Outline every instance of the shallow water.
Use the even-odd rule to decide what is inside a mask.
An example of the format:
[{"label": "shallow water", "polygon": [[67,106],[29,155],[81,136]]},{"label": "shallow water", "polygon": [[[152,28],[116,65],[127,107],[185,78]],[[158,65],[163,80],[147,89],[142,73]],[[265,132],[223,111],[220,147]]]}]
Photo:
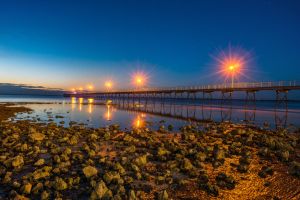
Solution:
[{"label": "shallow water", "polygon": [[[16,119],[34,119],[43,122],[48,122],[49,118],[58,124],[64,121],[63,125],[67,127],[70,121],[75,121],[79,123],[83,123],[90,127],[101,127],[113,124],[118,124],[123,128],[130,128],[133,126],[138,127],[146,125],[157,130],[161,124],[167,127],[170,123],[176,129],[191,122],[216,121],[229,121],[237,123],[246,123],[255,124],[261,126],[265,123],[269,124],[271,128],[286,127],[291,124],[300,127],[300,102],[289,102],[287,108],[283,105],[276,106],[276,102],[272,101],[258,101],[254,104],[247,104],[242,101],[223,102],[219,100],[207,101],[166,100],[164,101],[154,100],[142,101],[138,102],[134,100],[113,100],[113,105],[98,105],[105,102],[104,100],[86,99],[74,99],[58,97],[4,96],[1,96],[0,102],[32,102],[26,105],[35,111],[30,114],[21,114],[17,115]],[[47,101],[49,104],[39,104]],[[62,116],[63,118],[57,117],[55,116]],[[151,124],[146,123],[151,121]]]}]

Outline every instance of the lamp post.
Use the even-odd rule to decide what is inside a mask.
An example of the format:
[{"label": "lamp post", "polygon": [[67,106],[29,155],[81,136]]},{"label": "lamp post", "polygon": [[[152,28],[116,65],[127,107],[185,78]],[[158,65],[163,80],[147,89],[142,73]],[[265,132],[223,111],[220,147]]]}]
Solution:
[{"label": "lamp post", "polygon": [[231,74],[231,86],[233,89],[234,85],[234,79],[235,65],[230,65],[229,68],[228,68]]}]

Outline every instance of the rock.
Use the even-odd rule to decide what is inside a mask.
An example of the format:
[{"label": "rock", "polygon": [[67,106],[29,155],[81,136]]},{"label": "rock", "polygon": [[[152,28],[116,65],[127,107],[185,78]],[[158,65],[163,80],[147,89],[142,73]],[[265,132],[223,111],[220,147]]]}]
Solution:
[{"label": "rock", "polygon": [[6,173],[3,179],[2,178],[2,183],[5,184],[9,183],[11,180],[12,172],[6,172]]},{"label": "rock", "polygon": [[160,147],[159,146],[157,153],[158,156],[163,156],[169,154],[170,154],[170,152],[164,148]]},{"label": "rock", "polygon": [[28,136],[34,141],[41,141],[45,139],[45,135],[40,133],[34,132],[36,133],[32,133]]},{"label": "rock", "polygon": [[54,183],[54,188],[59,191],[62,191],[67,189],[68,187],[67,183],[61,178],[56,177]]},{"label": "rock", "polygon": [[24,160],[22,156],[17,156],[13,158],[12,162],[12,166],[16,168],[19,168],[23,166],[24,162]]},{"label": "rock", "polygon": [[123,139],[125,141],[130,143],[131,142],[135,142],[136,140],[136,139],[128,134],[127,133]]},{"label": "rock", "polygon": [[263,166],[261,170],[258,174],[261,178],[266,178],[268,174],[269,175],[273,175],[274,172],[272,168],[267,166]]},{"label": "rock", "polygon": [[156,199],[161,200],[168,200],[168,194],[166,190],[164,190],[158,194],[158,198]]},{"label": "rock", "polygon": [[213,151],[213,155],[216,161],[217,160],[224,160],[225,156],[225,154],[224,150],[220,149],[219,145],[215,144],[214,147]]},{"label": "rock", "polygon": [[196,156],[196,157],[199,161],[204,162],[206,159],[206,154],[203,152],[199,152]]},{"label": "rock", "polygon": [[21,190],[23,194],[30,194],[31,193],[32,185],[31,183],[28,183],[24,185]]},{"label": "rock", "polygon": [[43,188],[43,184],[42,183],[38,183],[33,187],[32,192],[34,194],[38,194],[40,190],[41,191]]},{"label": "rock", "polygon": [[24,152],[28,150],[28,145],[25,143],[23,144],[22,145],[20,148],[21,151]]},{"label": "rock", "polygon": [[232,176],[227,176],[227,175],[223,173],[219,173],[217,177],[216,178],[217,185],[222,188],[228,189],[231,190],[235,188],[235,185],[236,183]]},{"label": "rock", "polygon": [[129,192],[129,196],[128,199],[131,200],[137,200],[137,196],[136,198],[135,191],[134,190],[130,190]]},{"label": "rock", "polygon": [[120,178],[120,174],[118,172],[112,171],[108,171],[110,172],[106,172],[103,177],[104,181],[108,184],[110,184],[112,182],[117,182]]},{"label": "rock", "polygon": [[73,136],[69,139],[68,143],[71,145],[76,145],[78,142],[78,140],[76,136]]},{"label": "rock", "polygon": [[194,167],[190,161],[189,159],[185,158],[184,158],[182,166],[182,169],[185,171],[189,171],[193,169]]},{"label": "rock", "polygon": [[85,167],[83,168],[83,172],[87,179],[88,178],[89,178],[98,174],[98,170],[94,167],[90,166]]},{"label": "rock", "polygon": [[217,187],[218,186],[212,185],[208,183],[205,188],[208,193],[216,197],[219,195],[219,188]]},{"label": "rock", "polygon": [[41,195],[41,200],[45,200],[49,198],[50,194],[46,191],[43,191]]},{"label": "rock", "polygon": [[39,171],[35,171],[33,174],[33,176],[34,180],[38,180],[42,178],[49,177],[50,175],[50,173],[48,172]]},{"label": "rock", "polygon": [[147,164],[147,156],[145,153],[145,155],[137,157],[134,161],[137,166],[141,167]]},{"label": "rock", "polygon": [[45,164],[45,160],[44,159],[40,159],[34,163],[34,166],[40,166]]},{"label": "rock", "polygon": [[119,162],[114,165],[114,169],[116,170],[121,174],[125,174],[126,171],[120,163]]},{"label": "rock", "polygon": [[125,149],[126,152],[130,153],[134,153],[136,151],[136,147],[133,145],[130,146]]},{"label": "rock", "polygon": [[67,155],[71,155],[72,151],[71,148],[67,147],[64,151],[63,153]]},{"label": "rock", "polygon": [[173,125],[169,124],[171,125],[168,125],[168,129],[169,131],[173,131],[174,128]]},{"label": "rock", "polygon": [[109,196],[109,192],[110,194],[109,190],[104,182],[101,180],[96,186],[94,190],[91,195],[91,199],[102,199],[106,196]]}]

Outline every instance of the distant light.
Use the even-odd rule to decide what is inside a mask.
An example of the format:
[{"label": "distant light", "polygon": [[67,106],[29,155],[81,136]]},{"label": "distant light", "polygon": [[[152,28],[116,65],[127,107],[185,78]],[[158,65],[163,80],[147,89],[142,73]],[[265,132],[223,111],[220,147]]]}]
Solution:
[{"label": "distant light", "polygon": [[86,87],[90,90],[93,90],[94,88],[94,86],[92,85],[88,85],[88,87]]},{"label": "distant light", "polygon": [[105,82],[105,86],[107,89],[111,89],[113,86],[113,85],[112,81],[109,80]]}]

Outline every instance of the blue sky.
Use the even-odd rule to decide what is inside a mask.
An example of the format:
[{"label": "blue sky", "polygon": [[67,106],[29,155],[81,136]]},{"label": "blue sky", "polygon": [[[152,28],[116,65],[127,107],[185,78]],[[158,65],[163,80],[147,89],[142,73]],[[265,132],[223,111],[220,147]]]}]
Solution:
[{"label": "blue sky", "polygon": [[186,1],[182,0],[109,0],[89,1],[67,0],[12,0],[6,1],[0,0],[0,83],[21,83],[63,88],[83,87],[89,84],[94,84],[97,90],[101,90],[106,79],[113,79],[117,88],[130,87],[130,75],[137,70],[143,71],[150,76],[148,86],[157,86],[198,85],[225,81],[214,73],[218,70],[217,64],[212,57],[217,56],[220,51],[227,51],[229,46],[241,48],[251,53],[251,61],[247,67],[249,71],[248,78],[240,78],[241,81],[280,80],[294,80],[300,78],[300,61],[299,57],[300,37],[300,2],[288,0],[277,1],[267,0],[252,1],[222,0],[201,1],[193,0]]}]

